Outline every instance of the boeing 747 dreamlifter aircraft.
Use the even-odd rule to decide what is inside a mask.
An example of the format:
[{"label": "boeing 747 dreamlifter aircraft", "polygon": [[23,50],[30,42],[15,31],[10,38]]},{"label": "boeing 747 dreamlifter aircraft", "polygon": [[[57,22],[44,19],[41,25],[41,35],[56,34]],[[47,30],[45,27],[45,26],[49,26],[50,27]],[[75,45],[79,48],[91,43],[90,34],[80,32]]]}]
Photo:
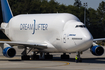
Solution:
[{"label": "boeing 747 dreamlifter aircraft", "polygon": [[[77,53],[77,54],[79,61],[81,61],[80,56],[81,53],[90,48],[92,53],[92,54],[97,55],[101,55],[104,53],[104,49],[100,46],[96,44],[93,42],[93,38],[89,31],[88,30],[82,22],[75,16],[71,14],[65,13],[46,14],[25,14],[14,16],[13,15],[8,2],[7,0],[1,0],[1,4],[3,16],[3,23],[1,23],[1,26],[0,31],[1,29],[4,33],[11,41],[0,41],[0,45],[3,51],[3,55],[10,58],[15,56],[16,54],[16,52],[13,46],[19,46],[17,47],[25,50],[22,52],[21,59],[24,60],[29,60],[30,58],[30,56],[28,56],[27,50],[29,50],[28,52],[34,52],[32,56],[31,57],[31,59],[39,59],[39,55],[36,54],[36,52],[41,53],[39,54],[43,53],[45,54],[44,57],[46,59],[51,59],[54,57],[49,53],[64,53],[61,56],[62,59],[66,59],[69,58],[69,55],[66,55],[66,53]],[[28,48],[30,49],[27,49]]]}]

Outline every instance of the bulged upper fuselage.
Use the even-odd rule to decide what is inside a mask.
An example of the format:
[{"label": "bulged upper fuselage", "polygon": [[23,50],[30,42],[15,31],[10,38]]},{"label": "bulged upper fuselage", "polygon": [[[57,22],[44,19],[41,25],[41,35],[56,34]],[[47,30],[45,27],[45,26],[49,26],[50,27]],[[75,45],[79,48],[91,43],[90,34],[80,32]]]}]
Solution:
[{"label": "bulged upper fuselage", "polygon": [[[63,13],[57,14],[58,13],[54,14],[35,14],[19,15],[12,18],[9,22],[9,24],[6,24],[5,27],[5,33],[10,39],[10,40],[14,41],[29,42],[40,42],[44,43],[48,42],[53,45],[52,49],[46,49],[42,51],[55,52],[70,52],[68,53],[72,52],[83,51],[89,48],[90,47],[91,47],[93,39],[90,33],[83,23],[81,22],[80,21],[77,17],[71,14]],[[3,23],[2,26],[4,26]]]}]

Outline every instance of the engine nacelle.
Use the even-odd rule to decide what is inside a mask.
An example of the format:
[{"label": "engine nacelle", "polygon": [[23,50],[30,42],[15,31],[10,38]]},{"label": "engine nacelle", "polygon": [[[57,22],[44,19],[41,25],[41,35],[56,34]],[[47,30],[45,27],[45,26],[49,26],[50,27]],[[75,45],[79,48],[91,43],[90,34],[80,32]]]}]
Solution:
[{"label": "engine nacelle", "polygon": [[94,45],[96,46],[91,47],[91,53],[96,56],[100,56],[103,55],[104,51],[104,48],[99,45]]},{"label": "engine nacelle", "polygon": [[3,55],[6,57],[12,58],[13,57],[16,55],[16,50],[14,48],[10,47],[7,47],[3,49]]}]

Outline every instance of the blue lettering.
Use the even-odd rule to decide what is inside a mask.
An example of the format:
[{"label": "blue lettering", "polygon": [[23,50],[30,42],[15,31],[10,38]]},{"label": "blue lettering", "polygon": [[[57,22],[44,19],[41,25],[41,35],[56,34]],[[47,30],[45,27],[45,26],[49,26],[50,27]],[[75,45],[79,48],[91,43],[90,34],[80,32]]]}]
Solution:
[{"label": "blue lettering", "polygon": [[25,30],[27,30],[27,24],[25,24]]},{"label": "blue lettering", "polygon": [[43,26],[43,30],[45,30],[45,23]]},{"label": "blue lettering", "polygon": [[25,24],[23,24],[23,31],[25,27]]},{"label": "blue lettering", "polygon": [[40,27],[40,24],[38,24],[38,31]]},{"label": "blue lettering", "polygon": [[69,36],[76,36],[76,34],[69,34]]},{"label": "blue lettering", "polygon": [[35,32],[35,23],[36,21],[34,19],[34,24],[33,33],[32,34],[36,33]]},{"label": "blue lettering", "polygon": [[20,30],[22,30],[23,25],[21,23],[20,26]]},{"label": "blue lettering", "polygon": [[29,30],[33,30],[33,24],[30,24],[30,26]]},{"label": "blue lettering", "polygon": [[33,30],[32,34],[35,34],[36,30],[44,30],[42,31],[48,30],[48,24],[42,24],[44,23],[36,24],[36,20],[35,19],[33,24],[28,24],[26,23],[20,24],[20,30]]},{"label": "blue lettering", "polygon": [[45,30],[47,30],[48,26],[48,24],[45,25]]},{"label": "blue lettering", "polygon": [[27,30],[29,30],[30,26],[29,28],[29,23],[27,26]]}]

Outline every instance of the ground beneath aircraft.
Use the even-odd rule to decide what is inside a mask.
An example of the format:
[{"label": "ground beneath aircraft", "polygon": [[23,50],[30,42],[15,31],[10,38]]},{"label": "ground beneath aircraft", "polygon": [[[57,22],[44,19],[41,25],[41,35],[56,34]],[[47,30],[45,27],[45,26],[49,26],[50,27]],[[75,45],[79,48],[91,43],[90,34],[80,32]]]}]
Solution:
[{"label": "ground beneath aircraft", "polygon": [[102,56],[101,57],[97,56],[93,56],[90,52],[89,50],[85,51],[82,55],[81,58],[82,56],[83,62],[81,63],[75,63],[75,62],[74,58],[76,54],[71,54],[70,58],[71,56],[71,58],[67,60],[64,60],[60,59],[60,55],[62,54],[58,53],[53,53],[54,57],[52,60],[46,60],[42,58],[39,60],[32,61],[34,60],[26,61],[21,61],[20,55],[22,51],[23,50],[20,50],[16,48],[17,52],[18,52],[16,56],[17,57],[15,57],[11,59],[12,58],[7,58],[3,56],[2,55],[2,51],[0,48],[0,70],[15,70],[13,69],[18,70],[105,70],[105,54]]}]

